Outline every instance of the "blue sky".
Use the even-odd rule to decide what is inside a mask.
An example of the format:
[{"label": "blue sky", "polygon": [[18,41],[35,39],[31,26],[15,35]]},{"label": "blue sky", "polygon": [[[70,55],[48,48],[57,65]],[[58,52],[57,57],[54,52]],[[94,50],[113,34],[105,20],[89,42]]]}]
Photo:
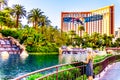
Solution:
[{"label": "blue sky", "polygon": [[[8,6],[10,6],[10,7],[14,4],[20,4],[26,8],[26,9],[28,13],[31,9],[35,8],[39,8],[43,11],[46,16],[48,16],[52,23],[50,23],[54,26],[58,26],[60,29],[61,24],[60,26],[61,22],[61,12],[68,11],[72,11],[76,12],[75,11],[79,12],[86,11],[94,10],[99,8],[113,4],[115,5],[115,25],[116,29],[118,27],[120,27],[120,0],[9,0],[8,2]],[[23,24],[27,24],[25,18],[23,21]]]}]

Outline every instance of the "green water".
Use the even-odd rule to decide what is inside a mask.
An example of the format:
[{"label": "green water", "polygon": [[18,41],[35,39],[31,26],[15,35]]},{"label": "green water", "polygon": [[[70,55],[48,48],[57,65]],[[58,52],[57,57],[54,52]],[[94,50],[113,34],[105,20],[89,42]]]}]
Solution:
[{"label": "green water", "polygon": [[[10,54],[8,58],[4,57],[6,58],[4,58],[0,56],[0,80],[9,80],[24,74],[37,70],[41,69],[55,65],[57,65],[61,63],[71,63],[72,61],[76,61],[81,58],[80,56],[82,55],[78,54],[65,54],[59,55],[55,54],[47,55],[29,55],[29,56],[25,58],[26,57],[20,57],[20,55],[16,54],[12,54],[11,56]],[[113,52],[116,54],[116,53],[120,53],[119,51],[115,52],[117,51]]]},{"label": "green water", "polygon": [[11,54],[13,55],[9,55],[8,59],[2,59],[4,58],[0,57],[0,80],[7,80],[12,79],[16,77],[24,74],[30,72],[40,69],[48,67],[59,64],[59,59],[58,55],[53,54],[51,55],[30,55],[26,58],[24,58],[24,59],[19,56],[21,55]]}]

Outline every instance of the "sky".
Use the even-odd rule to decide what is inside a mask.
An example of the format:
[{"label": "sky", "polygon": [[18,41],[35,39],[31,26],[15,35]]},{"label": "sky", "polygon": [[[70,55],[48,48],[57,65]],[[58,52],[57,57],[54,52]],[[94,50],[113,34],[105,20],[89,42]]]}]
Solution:
[{"label": "sky", "polygon": [[[23,6],[24,6],[27,11],[28,12],[34,8],[34,9],[37,8],[41,9],[47,17],[50,17],[47,19],[51,20],[52,24],[51,22],[51,25],[56,26],[58,26],[60,29],[61,23],[61,12],[77,12],[75,11],[79,12],[88,11],[95,10],[102,7],[107,6],[114,4],[115,8],[115,28],[116,28],[120,27],[120,0],[9,0],[8,2],[8,6],[11,7],[13,7],[11,6],[15,4],[19,4]],[[24,18],[22,22],[24,25],[27,24],[27,20]]]}]

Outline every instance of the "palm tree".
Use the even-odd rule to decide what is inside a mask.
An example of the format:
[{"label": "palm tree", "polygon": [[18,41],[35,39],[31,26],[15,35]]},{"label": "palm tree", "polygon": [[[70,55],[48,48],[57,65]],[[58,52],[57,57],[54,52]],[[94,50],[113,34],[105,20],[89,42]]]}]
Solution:
[{"label": "palm tree", "polygon": [[78,29],[80,32],[80,38],[82,35],[82,31],[84,31],[85,30],[83,25],[82,25],[78,27]]},{"label": "palm tree", "polygon": [[38,26],[41,26],[42,31],[41,32],[43,35],[44,29],[43,31],[44,27],[46,27],[50,26],[50,22],[52,21],[48,20],[48,16],[47,18],[44,14],[43,17],[42,15],[38,24]]},{"label": "palm tree", "polygon": [[114,46],[119,47],[120,47],[120,38],[117,38],[114,44],[117,44]]},{"label": "palm tree", "polygon": [[18,4],[14,5],[13,6],[13,14],[16,18],[16,28],[18,28],[19,20],[21,18],[26,16],[26,11],[24,7],[25,6],[22,6]]},{"label": "palm tree", "polygon": [[104,34],[102,38],[104,41],[104,46],[109,47],[111,47],[112,41],[112,39],[115,37],[112,35],[107,36],[107,34]]},{"label": "palm tree", "polygon": [[87,47],[91,47],[91,37],[86,31],[83,35],[83,37],[81,37],[82,41],[81,42],[82,47],[87,46]]},{"label": "palm tree", "polygon": [[44,14],[43,16],[41,16],[39,24],[41,26],[45,26],[45,25],[49,26],[51,22],[48,18],[48,16],[47,18]]},{"label": "palm tree", "polygon": [[73,44],[76,34],[77,33],[73,30],[71,30],[69,32],[70,38],[70,40],[71,38],[70,43]]},{"label": "palm tree", "polygon": [[38,9],[33,9],[29,11],[31,12],[28,12],[28,23],[32,23],[34,28],[37,29],[38,24],[40,21],[40,19],[44,16],[42,14],[44,13],[40,10],[42,9],[36,8]]},{"label": "palm tree", "polygon": [[4,8],[4,4],[6,7],[7,5],[8,0],[0,0],[0,11],[2,9],[2,5]]},{"label": "palm tree", "polygon": [[13,9],[10,7],[5,7],[4,10],[1,11],[3,12],[7,15],[3,17],[6,17],[6,21],[5,25],[11,28],[15,27],[16,25],[15,26],[15,21],[13,16],[12,13]]},{"label": "palm tree", "polygon": [[11,14],[13,10],[11,7],[5,7],[3,11],[8,13]]},{"label": "palm tree", "polygon": [[0,12],[0,30],[1,30],[3,25],[5,25],[6,19],[5,15],[6,17],[6,14],[1,11]]},{"label": "palm tree", "polygon": [[8,11],[2,10],[4,11],[0,11],[0,29],[4,28],[6,26],[10,27],[14,25],[12,24],[13,22]]}]

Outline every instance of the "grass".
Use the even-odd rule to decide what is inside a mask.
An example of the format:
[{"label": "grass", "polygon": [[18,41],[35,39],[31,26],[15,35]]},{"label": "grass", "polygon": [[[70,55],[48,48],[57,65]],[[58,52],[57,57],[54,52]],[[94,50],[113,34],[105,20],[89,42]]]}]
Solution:
[{"label": "grass", "polygon": [[[70,78],[68,79],[73,79],[76,73],[80,75],[80,70],[79,69],[75,69],[75,70],[66,71],[62,73],[58,73],[58,79],[61,80],[64,78],[66,80],[67,80],[68,76]],[[98,55],[94,57],[94,63],[100,62],[101,61],[110,56],[113,56],[110,54],[106,54],[108,55],[98,56]],[[33,80],[42,76],[44,75],[41,74],[35,74],[30,76],[26,79],[29,80]],[[64,66],[60,68],[58,69],[60,70],[64,70],[74,67],[70,65],[66,65],[68,66]],[[94,73],[97,74],[98,74],[101,69],[101,66],[97,66],[96,68],[95,66]],[[50,76],[49,75],[48,80],[55,80],[56,79],[56,75],[52,75],[54,76]],[[75,79],[76,80],[82,80],[83,79],[83,75],[81,75],[81,76]],[[29,54],[36,55],[43,55],[43,53],[39,54],[41,53],[31,53]],[[84,77],[85,80],[87,78],[85,74]],[[50,53],[52,54],[56,54],[56,52],[54,53]],[[42,79],[45,80],[47,79]],[[45,54],[46,54],[46,53],[45,52]]]},{"label": "grass", "polygon": [[103,56],[98,55],[94,57],[94,61],[92,62],[96,63],[101,61],[110,56],[112,56],[112,54],[109,54],[105,55],[101,55]]},{"label": "grass", "polygon": [[38,78],[43,76],[43,74],[41,74],[37,73],[37,74],[32,75],[27,78],[26,80],[34,80]]},{"label": "grass", "polygon": [[31,55],[47,55],[56,54],[60,54],[57,52],[51,52],[47,53],[37,52],[28,53]]}]

